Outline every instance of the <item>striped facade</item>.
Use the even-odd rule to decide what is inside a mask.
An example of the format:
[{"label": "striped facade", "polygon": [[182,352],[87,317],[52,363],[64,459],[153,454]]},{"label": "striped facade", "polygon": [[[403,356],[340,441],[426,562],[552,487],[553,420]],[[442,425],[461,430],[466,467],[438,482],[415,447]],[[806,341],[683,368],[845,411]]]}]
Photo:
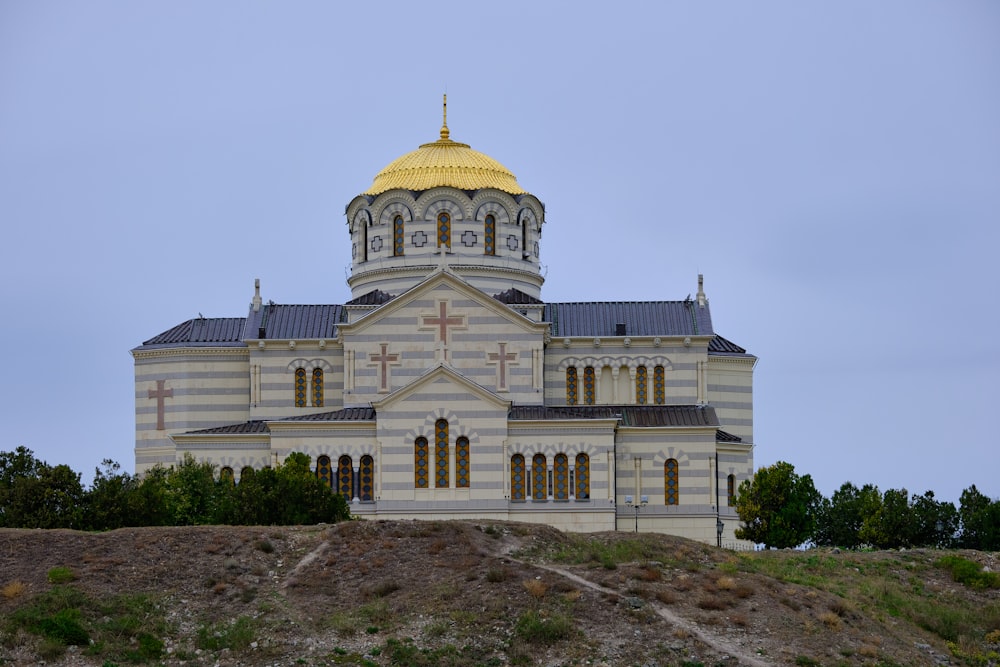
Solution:
[{"label": "striped facade", "polygon": [[352,513],[359,517],[493,519],[540,522],[575,531],[655,530],[715,543],[719,519],[728,542],[737,524],[729,490],[753,474],[753,355],[715,333],[699,276],[698,297],[681,301],[544,303],[539,249],[545,207],[531,195],[484,188],[475,191],[439,186],[422,192],[397,188],[357,197],[345,211],[353,250],[350,302],[331,305],[288,305],[263,302],[258,281],[249,311],[244,318],[199,318],[178,325],[132,349],[135,364],[136,472],[176,462],[188,453],[233,472],[237,482],[243,469],[279,465],[292,451],[309,454],[320,475],[350,499]]}]

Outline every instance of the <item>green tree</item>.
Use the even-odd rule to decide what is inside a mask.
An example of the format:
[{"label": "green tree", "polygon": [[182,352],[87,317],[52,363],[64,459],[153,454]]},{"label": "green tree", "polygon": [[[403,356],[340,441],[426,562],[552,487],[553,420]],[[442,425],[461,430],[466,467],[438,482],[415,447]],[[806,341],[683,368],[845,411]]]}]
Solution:
[{"label": "green tree", "polygon": [[10,527],[36,528],[80,528],[82,523],[82,509],[84,493],[79,474],[63,464],[52,467],[42,461],[34,476],[15,476],[4,505],[5,520]]},{"label": "green tree", "polygon": [[183,460],[169,470],[166,480],[166,499],[172,525],[201,525],[217,523],[217,484],[215,476],[216,466],[208,462],[199,462],[189,453],[185,453]]},{"label": "green tree", "polygon": [[31,450],[22,445],[17,447],[13,452],[0,452],[0,527],[19,527],[15,520],[11,515],[11,504],[15,486],[21,480],[27,478],[34,479],[38,477],[40,470],[45,464],[36,458]]},{"label": "green tree", "polygon": [[752,478],[742,483],[736,500],[736,510],[743,524],[736,532],[736,537],[762,543],[767,547],[785,548],[798,546],[813,536],[815,532],[816,517],[821,498],[809,475],[800,476],[796,474],[793,466],[786,462],[778,462],[771,466],[758,469]]},{"label": "green tree", "polygon": [[958,513],[953,503],[935,500],[934,491],[928,490],[922,495],[913,495],[910,502],[912,522],[911,534],[913,546],[926,547],[948,548],[953,546],[955,536],[958,530]]},{"label": "green tree", "polygon": [[135,513],[139,481],[137,477],[121,470],[120,464],[109,459],[104,459],[100,468],[95,469],[94,479],[89,490],[85,493],[84,527],[89,530],[110,530],[122,527],[138,525]]},{"label": "green tree", "polygon": [[814,540],[818,546],[835,546],[852,549],[858,548],[862,543],[860,532],[866,518],[873,515],[881,505],[881,493],[877,487],[869,484],[859,489],[853,483],[845,482],[829,499],[823,498],[818,512],[816,532]]},{"label": "green tree", "polygon": [[862,541],[881,549],[900,548],[913,546],[914,529],[908,491],[904,489],[887,489],[883,495],[881,505],[874,514],[866,518],[860,532]]},{"label": "green tree", "polygon": [[962,492],[960,499],[960,506],[958,512],[961,525],[959,544],[965,548],[983,550],[995,550],[1000,549],[1000,501],[993,501],[979,491],[974,484]]}]

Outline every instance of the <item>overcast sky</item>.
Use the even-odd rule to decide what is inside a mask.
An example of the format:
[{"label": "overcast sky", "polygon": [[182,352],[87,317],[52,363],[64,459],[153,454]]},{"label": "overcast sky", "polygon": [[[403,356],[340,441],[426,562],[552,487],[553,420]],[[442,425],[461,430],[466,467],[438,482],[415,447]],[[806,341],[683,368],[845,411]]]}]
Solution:
[{"label": "overcast sky", "polygon": [[131,348],[191,317],[244,317],[259,276],[264,299],[284,303],[344,303],[351,249],[343,209],[389,161],[439,136],[442,92],[448,94],[451,137],[499,160],[547,207],[541,249],[547,301],[685,299],[703,272],[717,332],[759,357],[755,372],[755,463],[790,462],[828,496],[845,481],[925,492],[953,502],[971,483],[993,498],[1000,496],[996,427],[1000,362],[991,342],[1000,327],[997,265],[1000,218],[1000,3],[994,1],[680,2],[504,2],[48,2],[0,0],[0,299],[0,407],[3,424],[0,452],[24,444],[49,463],[67,463],[88,482],[101,459],[111,458],[134,470],[134,387]]}]

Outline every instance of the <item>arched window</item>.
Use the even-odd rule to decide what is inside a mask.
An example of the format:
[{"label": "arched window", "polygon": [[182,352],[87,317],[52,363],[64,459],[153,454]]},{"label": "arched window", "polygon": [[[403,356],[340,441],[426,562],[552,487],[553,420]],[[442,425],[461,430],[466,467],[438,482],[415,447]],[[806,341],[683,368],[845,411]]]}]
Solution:
[{"label": "arched window", "polygon": [[438,215],[437,222],[437,247],[445,246],[450,249],[451,245],[451,226],[450,215],[446,212],[442,212]]},{"label": "arched window", "polygon": [[220,469],[220,481],[231,485],[235,483],[235,479],[234,472],[232,468],[228,466],[225,466]]},{"label": "arched window", "polygon": [[440,419],[436,421],[435,430],[435,488],[445,488],[449,487],[450,476],[449,471],[448,432],[448,420]]},{"label": "arched window", "polygon": [[317,458],[316,473],[317,477],[330,487],[333,487],[333,473],[331,467],[331,461],[329,456],[322,455]]},{"label": "arched window", "polygon": [[312,373],[312,405],[315,407],[323,407],[324,391],[324,374],[323,370],[319,368],[315,368]]},{"label": "arched window", "polygon": [[735,496],[736,490],[735,479],[735,475],[731,474],[727,476],[727,505],[731,507],[735,505]]},{"label": "arched window", "polygon": [[400,215],[396,215],[393,222],[393,256],[404,256],[404,223],[403,219]]},{"label": "arched window", "polygon": [[584,403],[588,405],[593,405],[596,401],[596,386],[595,371],[593,367],[587,366],[584,370]]},{"label": "arched window", "polygon": [[553,481],[554,491],[553,495],[555,500],[568,500],[569,496],[569,469],[568,458],[565,454],[561,453],[555,456],[554,462]]},{"label": "arched window", "polygon": [[645,366],[639,366],[636,370],[636,404],[643,405],[647,403],[647,393],[648,385],[647,370]]},{"label": "arched window", "polygon": [[665,404],[665,371],[663,366],[659,365],[654,368],[654,404]]},{"label": "arched window", "polygon": [[494,215],[491,214],[486,216],[484,224],[484,255],[495,255],[495,251],[496,247],[495,242],[495,229],[496,225]]},{"label": "arched window", "polygon": [[241,469],[240,481],[242,482],[245,479],[251,479],[255,473],[254,469],[250,466],[246,466]]},{"label": "arched window", "polygon": [[518,501],[525,501],[525,460],[523,455],[516,454],[511,457],[511,500]]},{"label": "arched window", "polygon": [[369,455],[361,456],[360,465],[360,500],[364,502],[371,502],[373,499],[374,466],[373,457]]},{"label": "arched window", "polygon": [[419,437],[415,439],[414,452],[414,462],[415,488],[429,488],[429,463],[428,440],[424,437]]},{"label": "arched window", "polygon": [[575,467],[575,495],[578,500],[590,499],[590,481],[589,458],[587,454],[581,453],[576,456]]},{"label": "arched window", "polygon": [[532,500],[547,500],[547,464],[546,457],[542,454],[537,454],[533,457],[532,464]]},{"label": "arched window", "polygon": [[665,505],[679,505],[679,478],[678,463],[676,459],[668,459],[665,464]]},{"label": "arched window", "polygon": [[470,445],[467,437],[461,436],[456,441],[456,488],[470,488]]},{"label": "arched window", "polygon": [[349,456],[345,455],[340,457],[338,464],[337,477],[337,492],[349,501],[354,498],[353,471],[352,461]]},{"label": "arched window", "polygon": [[567,405],[576,405],[578,401],[578,388],[577,369],[571,366],[566,369],[566,401]]},{"label": "arched window", "polygon": [[307,404],[307,391],[306,372],[304,368],[297,368],[295,372],[294,395],[295,407],[305,407]]}]

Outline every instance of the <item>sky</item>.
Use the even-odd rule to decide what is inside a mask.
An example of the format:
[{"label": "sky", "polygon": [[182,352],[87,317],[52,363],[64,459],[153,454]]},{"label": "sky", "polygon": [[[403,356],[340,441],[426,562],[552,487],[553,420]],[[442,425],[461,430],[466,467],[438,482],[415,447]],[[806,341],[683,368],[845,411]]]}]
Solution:
[{"label": "sky", "polygon": [[835,2],[461,2],[59,1],[4,0],[0,2],[0,379],[1,452],[23,445],[51,464],[68,463],[88,483],[103,458],[134,470],[134,390],[132,347],[192,317],[243,317],[259,277],[263,299],[282,303],[344,303],[351,248],[343,209],[386,163],[439,137],[442,93],[447,93],[450,137],[497,159],[547,205],[541,250],[545,301],[678,300],[695,293],[702,273],[716,331],[754,354],[755,465],[789,461],[827,497],[845,482],[926,492],[954,502],[972,483],[991,498],[1000,497],[1000,464],[993,431],[1000,363],[990,341],[1000,327],[1000,278],[1000,4],[992,0],[839,0]]}]

